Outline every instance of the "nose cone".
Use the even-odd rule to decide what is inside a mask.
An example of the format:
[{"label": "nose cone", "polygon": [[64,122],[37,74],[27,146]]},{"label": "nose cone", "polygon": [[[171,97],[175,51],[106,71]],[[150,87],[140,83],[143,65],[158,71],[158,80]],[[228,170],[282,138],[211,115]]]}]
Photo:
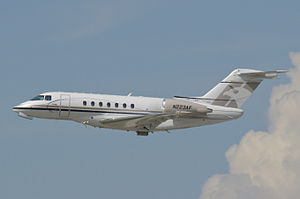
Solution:
[{"label": "nose cone", "polygon": [[13,111],[17,113],[20,111],[19,108],[21,104],[13,107]]},{"label": "nose cone", "polygon": [[13,111],[16,112],[17,112],[27,109],[31,107],[31,105],[26,102],[25,102],[23,103],[22,103],[18,105],[13,107]]},{"label": "nose cone", "polygon": [[13,111],[17,113],[19,116],[24,118],[32,120],[31,119],[33,118],[27,113],[30,111],[31,105],[26,102],[25,102],[23,103],[22,103],[18,105],[13,107]]}]

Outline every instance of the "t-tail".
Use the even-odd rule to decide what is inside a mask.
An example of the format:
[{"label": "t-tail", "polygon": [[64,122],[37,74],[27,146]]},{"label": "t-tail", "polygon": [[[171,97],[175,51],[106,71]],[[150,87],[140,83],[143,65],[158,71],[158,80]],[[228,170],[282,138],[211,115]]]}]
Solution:
[{"label": "t-tail", "polygon": [[247,99],[254,91],[264,79],[277,79],[278,73],[283,73],[288,72],[283,70],[269,71],[266,72],[257,70],[245,69],[236,69],[230,73],[227,77],[206,94],[202,97],[186,97],[176,96],[174,97],[179,98],[192,99],[198,101],[200,100],[209,104],[227,107],[240,108],[244,104]]},{"label": "t-tail", "polygon": [[254,91],[264,79],[277,79],[277,74],[287,72],[282,70],[270,71],[265,72],[256,70],[246,69],[236,69],[222,81],[218,84],[211,90],[200,99],[204,100],[213,105],[223,106],[227,107],[240,108],[244,104],[247,99]]}]

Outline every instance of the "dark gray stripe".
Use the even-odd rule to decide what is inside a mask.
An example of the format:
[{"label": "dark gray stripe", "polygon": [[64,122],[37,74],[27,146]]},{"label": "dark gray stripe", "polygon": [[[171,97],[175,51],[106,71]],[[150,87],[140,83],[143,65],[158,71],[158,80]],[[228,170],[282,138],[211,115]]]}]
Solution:
[{"label": "dark gray stripe", "polygon": [[152,114],[144,113],[140,113],[126,112],[122,112],[118,111],[120,112],[107,111],[93,110],[89,110],[73,109],[67,109],[51,108],[41,108],[25,107],[15,107],[12,109],[17,110],[39,110],[56,111],[76,112],[80,112],[97,113],[110,113],[121,114],[125,114],[142,115],[150,115]]}]

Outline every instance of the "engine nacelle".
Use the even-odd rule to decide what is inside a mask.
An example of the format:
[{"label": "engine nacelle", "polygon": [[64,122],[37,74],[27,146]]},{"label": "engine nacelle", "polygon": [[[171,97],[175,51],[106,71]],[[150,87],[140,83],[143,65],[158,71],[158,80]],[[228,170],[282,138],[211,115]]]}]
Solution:
[{"label": "engine nacelle", "polygon": [[163,103],[164,111],[165,112],[189,112],[202,113],[204,114],[212,112],[212,109],[210,109],[203,105],[185,100],[177,99],[164,99]]}]

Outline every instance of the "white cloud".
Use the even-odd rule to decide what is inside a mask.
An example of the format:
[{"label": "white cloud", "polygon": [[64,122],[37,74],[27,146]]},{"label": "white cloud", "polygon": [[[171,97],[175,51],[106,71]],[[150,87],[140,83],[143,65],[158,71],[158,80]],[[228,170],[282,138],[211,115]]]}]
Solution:
[{"label": "white cloud", "polygon": [[226,156],[229,163],[230,170],[228,174],[220,175],[215,175],[208,179],[202,190],[202,194],[199,199],[215,199],[219,198],[226,199],[235,199],[239,198],[243,199],[252,198],[293,199],[299,198],[300,194],[300,53],[291,53],[290,57],[295,68],[290,71],[288,75],[291,79],[291,83],[285,85],[281,85],[274,88],[270,100],[269,118],[270,122],[269,132],[259,132],[249,131],[242,139],[238,145],[234,145],[226,152]]}]

